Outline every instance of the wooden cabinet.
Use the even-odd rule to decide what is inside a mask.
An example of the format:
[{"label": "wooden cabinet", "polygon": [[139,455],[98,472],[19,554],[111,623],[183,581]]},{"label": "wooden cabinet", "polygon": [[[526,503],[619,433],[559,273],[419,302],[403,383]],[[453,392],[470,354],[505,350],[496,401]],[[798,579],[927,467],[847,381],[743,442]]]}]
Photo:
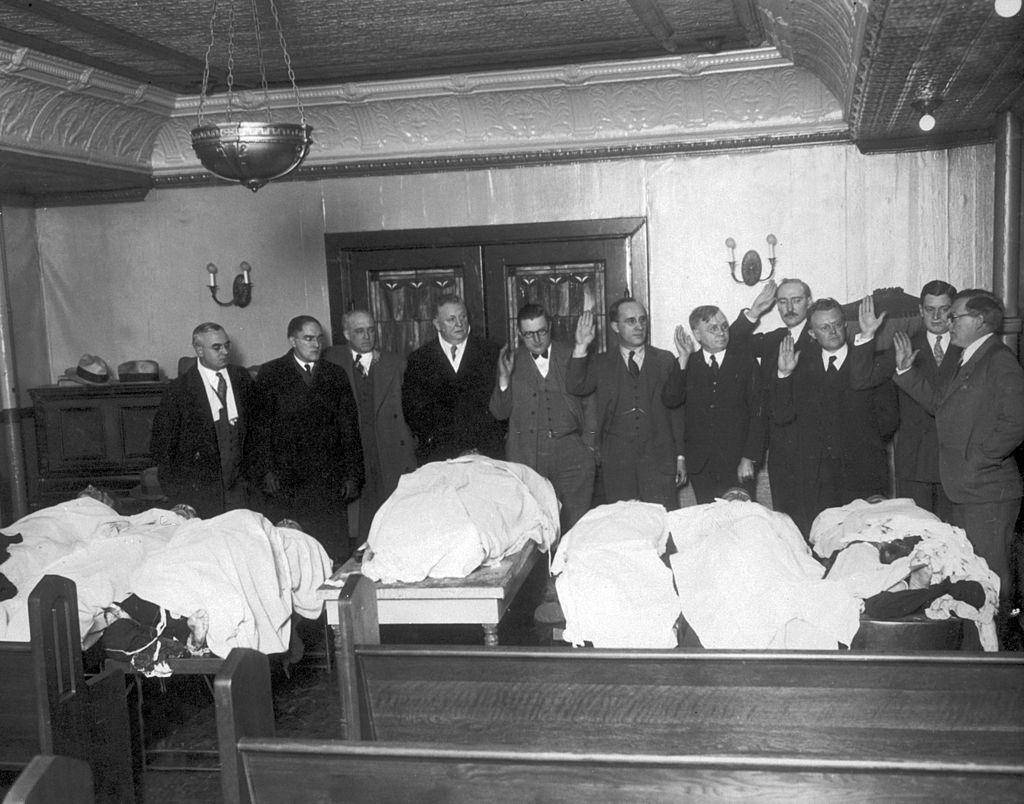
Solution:
[{"label": "wooden cabinet", "polygon": [[30,493],[32,508],[39,508],[72,498],[90,483],[118,497],[123,496],[138,483],[141,471],[153,464],[149,449],[152,422],[167,383],[163,382],[117,383],[106,386],[48,386],[31,389],[30,395],[33,401],[38,459],[38,479]]}]

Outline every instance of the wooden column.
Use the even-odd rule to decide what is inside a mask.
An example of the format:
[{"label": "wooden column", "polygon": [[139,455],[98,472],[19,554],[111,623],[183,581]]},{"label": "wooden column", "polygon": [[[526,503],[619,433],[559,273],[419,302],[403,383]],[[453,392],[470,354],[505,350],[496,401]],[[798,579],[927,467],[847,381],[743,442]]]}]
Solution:
[{"label": "wooden column", "polygon": [[11,320],[11,306],[8,289],[6,252],[3,235],[3,226],[0,224],[0,455],[9,468],[10,484],[10,511],[0,509],[0,522],[7,524],[16,520],[28,513],[25,465],[17,387],[17,374],[15,364]]},{"label": "wooden column", "polygon": [[1000,117],[997,126],[995,184],[994,246],[993,253],[993,292],[1001,298],[1005,308],[1003,341],[1019,356],[1020,336],[1022,330],[1021,311],[1022,301],[1019,296],[1021,289],[1020,279],[1022,258],[1021,252],[1022,130],[1021,121],[1009,110]]}]

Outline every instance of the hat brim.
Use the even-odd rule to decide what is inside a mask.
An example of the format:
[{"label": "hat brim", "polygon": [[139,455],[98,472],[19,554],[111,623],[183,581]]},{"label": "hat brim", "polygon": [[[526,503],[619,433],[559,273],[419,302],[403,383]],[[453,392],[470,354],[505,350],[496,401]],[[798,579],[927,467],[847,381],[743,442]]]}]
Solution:
[{"label": "hat brim", "polygon": [[110,378],[105,378],[101,380],[91,380],[78,374],[76,367],[70,367],[65,370],[63,377],[79,384],[93,386],[104,386],[108,384]]}]

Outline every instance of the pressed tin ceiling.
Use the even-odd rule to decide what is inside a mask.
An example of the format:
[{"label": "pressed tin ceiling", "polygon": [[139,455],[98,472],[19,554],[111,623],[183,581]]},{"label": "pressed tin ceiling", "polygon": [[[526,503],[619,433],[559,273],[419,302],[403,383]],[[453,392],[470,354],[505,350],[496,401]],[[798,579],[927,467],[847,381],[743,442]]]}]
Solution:
[{"label": "pressed tin ceiling", "polygon": [[[517,69],[632,61],[667,55],[721,53],[769,45],[822,81],[842,108],[851,139],[866,151],[945,146],[991,139],[996,121],[1004,111],[1024,115],[1024,12],[1009,20],[997,16],[988,0],[276,0],[299,86],[307,87]],[[58,58],[174,95],[194,95],[200,86],[213,0],[0,0],[0,45]],[[28,193],[50,193],[85,183],[92,189],[144,186],[150,181],[144,171],[64,168],[60,159],[0,148],[1,187]],[[246,3],[240,3],[237,20],[235,83],[246,89],[259,85]],[[288,81],[266,0],[258,0],[270,87],[286,86]],[[924,97],[940,97],[940,127],[927,138],[918,130],[913,102]],[[230,2],[220,0],[212,86],[223,91],[225,19]],[[0,62],[0,89],[8,70]]]}]

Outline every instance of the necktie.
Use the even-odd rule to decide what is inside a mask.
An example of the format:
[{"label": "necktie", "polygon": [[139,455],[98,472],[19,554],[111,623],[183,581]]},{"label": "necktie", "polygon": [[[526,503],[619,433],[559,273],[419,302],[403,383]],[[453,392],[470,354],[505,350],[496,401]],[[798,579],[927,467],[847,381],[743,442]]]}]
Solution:
[{"label": "necktie", "polygon": [[719,369],[719,365],[715,354],[710,355],[710,368],[713,375],[717,375]]},{"label": "necktie", "polygon": [[941,364],[944,357],[944,351],[942,345],[942,337],[940,334],[936,339],[933,351],[934,358],[937,364]]},{"label": "necktie", "polygon": [[836,356],[829,356],[827,372],[830,373],[837,373],[838,369],[836,366]]},{"label": "necktie", "polygon": [[304,363],[303,366],[304,371],[303,374],[303,379],[307,385],[312,385],[312,366],[308,363]]},{"label": "necktie", "polygon": [[357,354],[355,358],[355,363],[361,374],[365,377],[367,376],[367,365],[361,362],[362,354]]},{"label": "necktie", "polygon": [[630,375],[635,378],[638,378],[640,373],[640,368],[634,358],[636,353],[633,350],[628,353],[628,360],[627,365]]},{"label": "necktie", "polygon": [[544,352],[538,353],[533,353],[533,359],[538,360],[541,358],[547,359],[548,355],[547,350],[542,351]]},{"label": "necktie", "polygon": [[457,346],[452,344],[451,349],[451,359],[453,363],[455,362],[457,353]]},{"label": "necktie", "polygon": [[227,385],[223,373],[217,371],[217,382],[216,393],[222,406],[219,418],[222,418],[226,419],[228,415],[227,410],[227,402],[226,397]]}]

